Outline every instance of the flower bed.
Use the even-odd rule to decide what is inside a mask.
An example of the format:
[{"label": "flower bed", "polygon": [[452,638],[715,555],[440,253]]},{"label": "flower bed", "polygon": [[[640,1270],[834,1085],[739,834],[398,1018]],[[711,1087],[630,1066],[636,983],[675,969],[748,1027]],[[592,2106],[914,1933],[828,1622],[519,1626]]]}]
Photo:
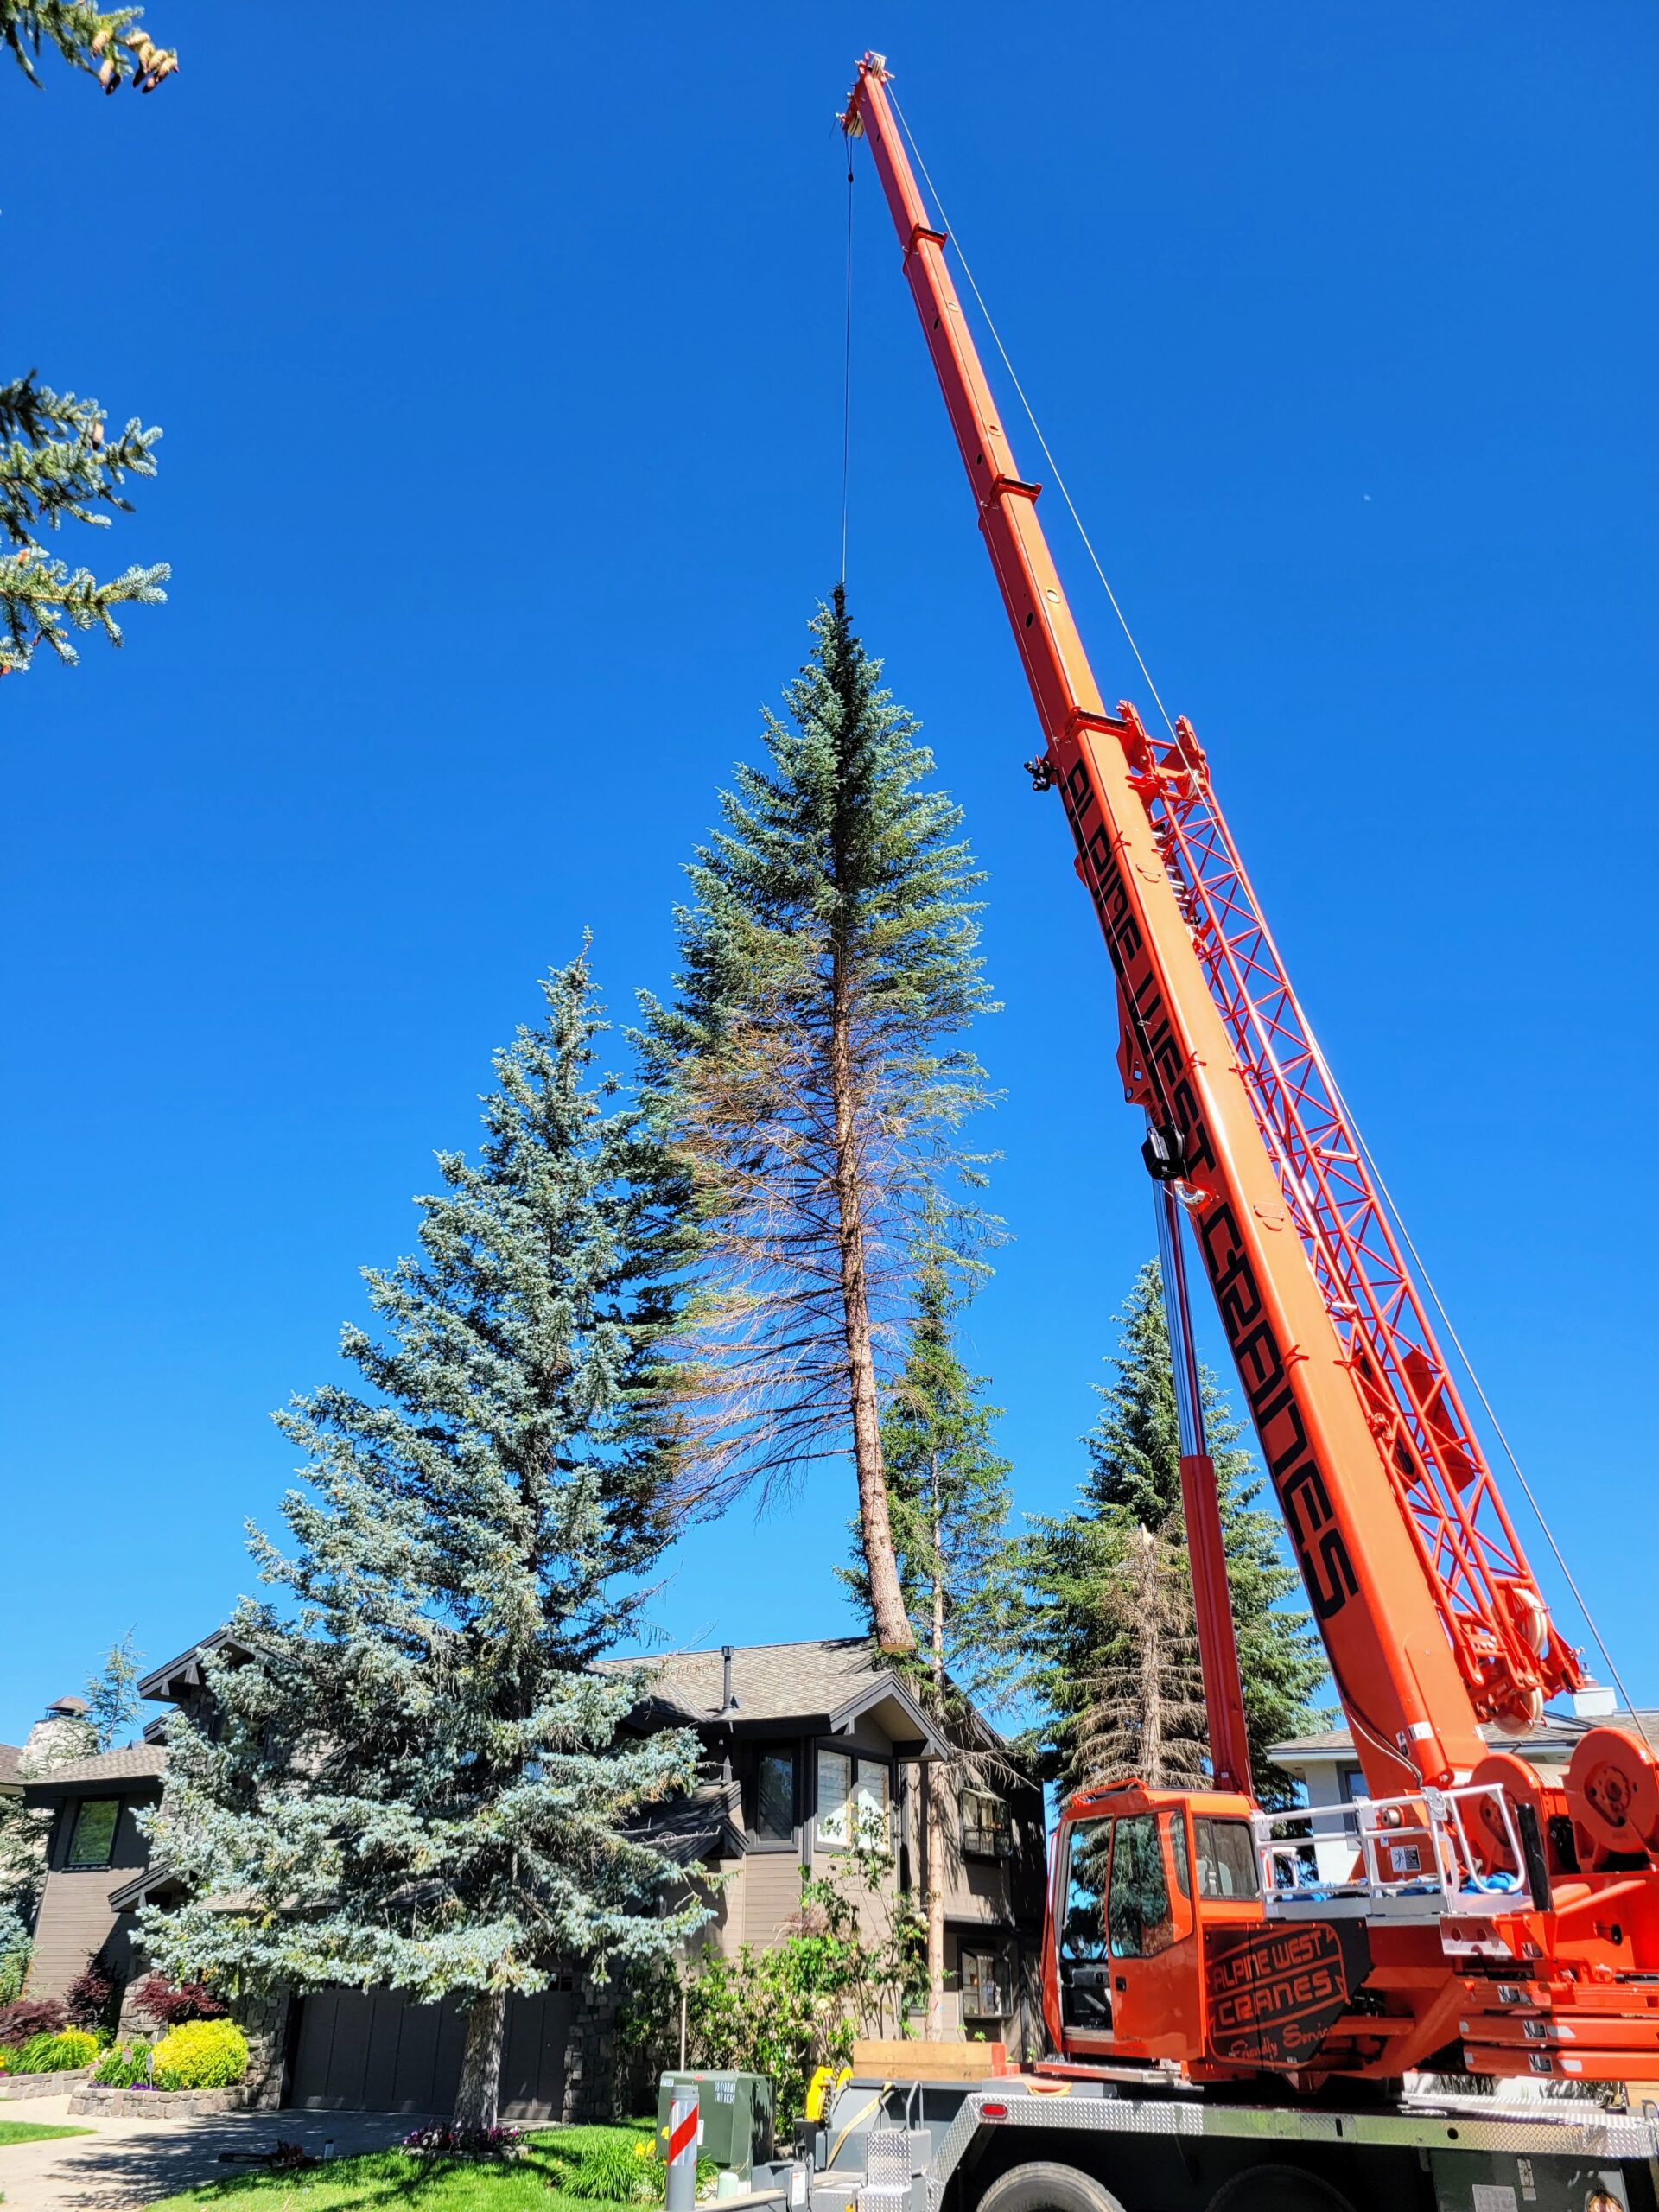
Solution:
[{"label": "flower bed", "polygon": [[[256,2092],[243,2085],[200,2089],[175,2090],[100,2087],[81,2079],[82,2083],[69,2098],[69,2113],[106,2117],[177,2118],[248,2109],[256,2103]],[[60,2087],[64,2077],[41,2077],[55,2080]]]},{"label": "flower bed", "polygon": [[56,2095],[74,2090],[89,2080],[91,2068],[82,2068],[78,2069],[16,2074],[0,2071],[0,2101]]}]

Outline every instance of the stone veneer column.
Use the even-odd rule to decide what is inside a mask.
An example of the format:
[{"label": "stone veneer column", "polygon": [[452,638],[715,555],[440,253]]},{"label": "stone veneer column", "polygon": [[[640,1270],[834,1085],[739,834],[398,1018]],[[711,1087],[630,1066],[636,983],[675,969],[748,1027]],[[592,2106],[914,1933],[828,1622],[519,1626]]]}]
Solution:
[{"label": "stone veneer column", "polygon": [[584,1973],[579,1979],[566,2047],[563,2118],[566,2121],[591,2123],[610,2120],[613,2116],[617,2020],[623,1995],[619,1978],[598,1986]]}]

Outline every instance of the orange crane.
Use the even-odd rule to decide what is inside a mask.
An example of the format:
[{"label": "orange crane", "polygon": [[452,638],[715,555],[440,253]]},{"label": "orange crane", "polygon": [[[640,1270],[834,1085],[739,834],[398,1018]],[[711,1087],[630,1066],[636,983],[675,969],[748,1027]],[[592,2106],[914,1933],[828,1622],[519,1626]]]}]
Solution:
[{"label": "orange crane", "polygon": [[[1074,1796],[1064,1809],[1052,1868],[1044,2007],[1058,2070],[1167,2063],[1198,2082],[1272,2072],[1305,2088],[1335,2076],[1392,2078],[1434,2061],[1477,2073],[1659,2081],[1659,1762],[1638,1734],[1611,1724],[1587,1730],[1563,1773],[1487,1744],[1480,1729],[1521,1737],[1583,1673],[1550,1617],[1435,1334],[1357,1130],[1301,1012],[1215,794],[1205,755],[1185,719],[1156,736],[1127,702],[1106,709],[1036,513],[1040,487],[1020,474],[899,130],[882,56],[864,57],[842,124],[869,144],[1045,740],[1033,781],[1059,794],[1116,976],[1124,1092],[1146,1115],[1145,1163],[1160,1186],[1182,1432],[1181,1474],[1216,1787],[1193,1795],[1124,1783]],[[1298,1843],[1254,1803],[1213,1471],[1205,1449],[1185,1289],[1183,1235],[1190,1235],[1211,1289],[1370,1796],[1340,1810],[1356,1844],[1350,1878],[1310,1881]]]}]

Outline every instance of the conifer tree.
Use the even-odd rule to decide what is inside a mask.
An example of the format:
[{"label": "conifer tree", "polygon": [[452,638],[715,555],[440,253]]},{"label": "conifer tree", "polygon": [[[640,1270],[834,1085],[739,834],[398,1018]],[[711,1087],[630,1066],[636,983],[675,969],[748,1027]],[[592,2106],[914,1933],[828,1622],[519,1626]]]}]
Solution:
[{"label": "conifer tree", "polygon": [[277,1418],[306,1456],[306,1489],[286,1498],[289,1552],[252,1531],[254,1556],[291,1608],[244,1600],[211,1679],[225,1722],[218,1739],[178,1719],[168,1724],[169,1787],[151,1834],[190,1895],[177,1910],[147,1915],[144,1936],[163,1971],[238,1988],[343,1983],[396,1987],[423,2001],[458,1992],[467,2019],[457,2123],[494,2123],[507,1995],[542,1988],[559,1963],[660,1960],[704,1916],[697,1909],[654,1911],[672,1864],[626,1832],[637,1808],[690,1783],[698,1747],[688,1731],[633,1740],[618,1733],[642,1686],[635,1670],[593,1668],[635,1617],[639,1582],[671,1534],[664,1507],[677,1449],[677,1377],[663,1351],[674,1316],[682,1195],[651,1123],[591,1078],[600,1020],[585,956],[546,982],[547,1019],[499,1055],[479,1157],[439,1154],[442,1190],[421,1199],[420,1256],[365,1275],[384,1337],[348,1326],[342,1344],[362,1389],[321,1388]]},{"label": "conifer tree", "polygon": [[[1072,1512],[1035,1521],[1023,1548],[1029,1611],[1020,1632],[1030,1650],[1025,1681],[1046,1709],[1046,1741],[1065,1787],[1105,1778],[1095,1761],[1137,1740],[1136,1704],[1145,1693],[1136,1669],[1136,1625],[1128,1591],[1136,1573],[1179,1590],[1184,1619],[1192,1618],[1191,1584],[1169,1548],[1180,1544],[1179,1437],[1160,1269],[1154,1260],[1143,1266],[1124,1309],[1115,1380],[1101,1389],[1101,1417],[1085,1440],[1090,1466]],[[1201,1378],[1206,1435],[1216,1471],[1255,1785],[1264,1805],[1288,1802],[1291,1783],[1266,1757],[1271,1745],[1321,1723],[1312,1700],[1326,1671],[1306,1613],[1283,1607],[1298,1579],[1286,1561],[1277,1516],[1256,1504],[1264,1486],[1216,1378],[1206,1370]],[[1191,1652],[1196,1630],[1166,1637],[1159,1776],[1141,1771],[1146,1781],[1188,1777],[1207,1750],[1202,1707],[1194,1696]],[[1143,1530],[1152,1540],[1150,1563],[1134,1551]]]},{"label": "conifer tree", "polygon": [[34,64],[48,45],[73,67],[95,76],[108,93],[115,91],[130,80],[142,93],[150,92],[179,67],[176,52],[159,48],[142,28],[143,7],[99,8],[88,0],[0,0],[0,37],[23,73],[37,87],[41,82]]},{"label": "conifer tree", "polygon": [[[48,554],[35,534],[40,524],[58,530],[66,517],[103,528],[111,518],[99,507],[131,512],[118,488],[128,475],[154,475],[153,447],[162,433],[131,420],[118,439],[105,440],[104,410],[95,403],[39,385],[33,370],[0,388],[0,676],[29,668],[35,648],[44,642],[67,664],[79,658],[68,632],[100,628],[113,645],[124,642],[116,608],[162,601],[168,566],[132,567],[104,582]],[[178,68],[177,53],[158,48],[142,27],[143,8],[100,9],[86,0],[0,0],[0,38],[31,84],[41,84],[35,63],[48,47],[113,92],[129,80],[147,94]]]},{"label": "conifer tree", "polygon": [[100,627],[115,645],[123,642],[115,608],[163,601],[167,566],[134,567],[101,584],[85,568],[73,570],[45,550],[37,534],[42,526],[56,531],[65,517],[103,527],[110,519],[99,508],[132,511],[118,488],[129,475],[155,475],[153,448],[162,433],[131,420],[119,437],[105,439],[104,410],[95,403],[38,385],[32,372],[0,388],[0,527],[6,550],[0,551],[0,672],[25,670],[42,641],[66,664],[78,658],[68,632]]},{"label": "conifer tree", "polygon": [[689,868],[695,900],[677,912],[680,969],[671,1007],[647,999],[645,1048],[653,1083],[667,1103],[693,1184],[702,1234],[702,1294],[695,1342],[709,1408],[695,1439],[694,1495],[711,1509],[758,1483],[764,1497],[851,1444],[875,1634],[885,1650],[914,1648],[894,1560],[880,1429],[880,1382],[887,1338],[902,1300],[915,1218],[973,1166],[957,1149],[962,1122],[986,1099],[984,1076],[962,1037],[988,1001],[977,955],[977,874],[950,798],[925,785],[932,760],[851,628],[840,588],[812,622],[812,658],[786,693],[788,723],[766,716],[767,767],[741,766],[721,803],[725,823]]},{"label": "conifer tree", "polygon": [[130,1630],[106,1652],[102,1667],[86,1680],[86,1723],[92,1732],[96,1751],[100,1753],[117,1747],[120,1739],[126,1736],[139,1712],[137,1690],[139,1654],[133,1649],[134,1631]]},{"label": "conifer tree", "polygon": [[[952,1320],[960,1303],[944,1251],[934,1235],[923,1246],[916,1313],[905,1364],[892,1389],[881,1430],[899,1580],[909,1617],[922,1624],[919,1649],[896,1659],[956,1749],[949,1760],[928,1762],[923,1777],[926,1847],[924,1875],[929,2033],[941,2031],[945,1977],[945,1901],[956,1828],[950,1816],[956,1791],[965,1783],[986,1778],[995,1755],[972,1725],[969,1699],[995,1686],[1010,1605],[1009,1463],[997,1450],[992,1428],[1000,1411],[982,1401],[983,1380],[969,1372],[954,1342]],[[861,1609],[873,1618],[868,1570],[858,1559],[842,1573]]]}]

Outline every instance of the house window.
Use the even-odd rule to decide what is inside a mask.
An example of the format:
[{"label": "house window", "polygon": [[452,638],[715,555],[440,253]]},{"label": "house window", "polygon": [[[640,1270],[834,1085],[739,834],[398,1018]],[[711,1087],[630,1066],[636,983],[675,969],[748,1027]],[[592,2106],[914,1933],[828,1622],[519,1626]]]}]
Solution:
[{"label": "house window", "polygon": [[796,1758],[792,1750],[763,1751],[758,1758],[756,1770],[754,1832],[757,1841],[788,1843],[795,1834],[795,1793]]},{"label": "house window", "polygon": [[962,1948],[959,1952],[960,2010],[964,2021],[1001,2020],[1012,2011],[1008,2000],[1009,1980],[1005,1956],[995,1950]]},{"label": "house window", "polygon": [[961,1797],[961,1847],[964,1857],[985,1859],[1000,1859],[1009,1856],[1013,1846],[1009,1808],[1004,1801],[992,1794],[975,1789],[963,1789]]},{"label": "house window", "polygon": [[822,1845],[843,1847],[852,1841],[865,1849],[887,1850],[890,1840],[889,1796],[891,1777],[887,1763],[820,1748],[817,1760],[817,1802],[816,1839]]},{"label": "house window", "polygon": [[83,1801],[77,1809],[67,1861],[69,1869],[105,1868],[111,1863],[120,1808],[119,1800],[88,1800]]}]

